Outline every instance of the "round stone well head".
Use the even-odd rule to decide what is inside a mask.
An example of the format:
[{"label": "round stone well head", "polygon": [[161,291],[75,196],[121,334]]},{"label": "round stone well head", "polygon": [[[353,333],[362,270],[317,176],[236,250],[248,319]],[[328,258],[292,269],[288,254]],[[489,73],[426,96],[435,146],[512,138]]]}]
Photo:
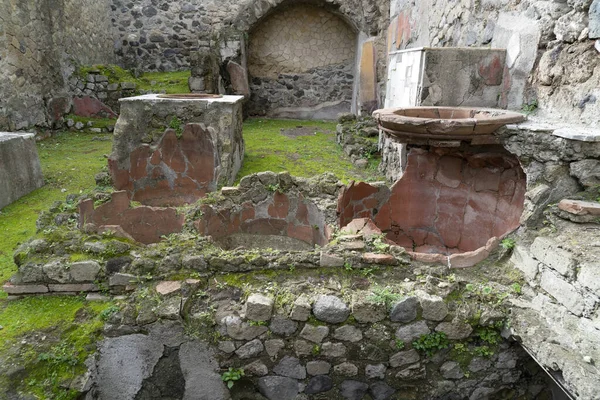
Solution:
[{"label": "round stone well head", "polygon": [[522,122],[527,118],[522,114],[506,110],[462,107],[407,107],[405,108],[391,108],[374,111],[373,115],[382,129],[392,135],[399,137],[419,137],[452,140],[469,140],[471,136],[484,135],[489,135],[506,124]]}]

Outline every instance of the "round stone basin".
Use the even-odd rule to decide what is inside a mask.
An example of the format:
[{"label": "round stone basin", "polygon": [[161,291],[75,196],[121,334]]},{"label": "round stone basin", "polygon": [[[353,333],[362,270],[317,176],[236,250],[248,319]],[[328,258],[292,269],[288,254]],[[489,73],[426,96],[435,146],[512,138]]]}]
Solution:
[{"label": "round stone basin", "polygon": [[527,118],[522,114],[515,112],[497,109],[491,109],[456,107],[409,107],[405,108],[395,108],[376,110],[373,115],[378,121],[380,128],[392,135],[399,136],[420,136],[425,138],[448,139],[468,139],[475,135],[489,135],[506,124],[522,122]]},{"label": "round stone basin", "polygon": [[187,93],[183,94],[162,94],[157,96],[158,98],[177,99],[210,99],[221,98],[224,96],[217,94],[194,93]]}]

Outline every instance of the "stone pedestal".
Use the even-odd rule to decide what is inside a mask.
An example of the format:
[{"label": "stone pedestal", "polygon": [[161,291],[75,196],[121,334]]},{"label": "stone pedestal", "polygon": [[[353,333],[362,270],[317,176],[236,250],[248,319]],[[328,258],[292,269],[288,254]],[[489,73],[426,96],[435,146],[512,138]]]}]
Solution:
[{"label": "stone pedestal", "polygon": [[244,152],[244,143],[242,135],[242,96],[179,95],[175,96],[153,94],[121,99],[121,114],[115,127],[113,150],[109,160],[109,167],[116,189],[126,191],[131,199],[151,206],[176,206],[194,202],[219,186],[232,184],[241,166]]},{"label": "stone pedestal", "polygon": [[24,196],[34,190],[44,185],[40,163],[35,143],[34,133],[10,133],[0,132],[0,209]]}]

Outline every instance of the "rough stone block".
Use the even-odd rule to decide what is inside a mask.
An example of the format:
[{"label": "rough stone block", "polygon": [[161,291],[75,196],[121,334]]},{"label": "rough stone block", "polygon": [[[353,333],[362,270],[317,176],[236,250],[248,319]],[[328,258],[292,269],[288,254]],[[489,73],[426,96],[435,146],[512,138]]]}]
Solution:
[{"label": "rough stone block", "polygon": [[350,310],[346,304],[342,300],[335,296],[326,295],[328,296],[320,296],[313,305],[313,312],[316,318],[322,321],[330,323],[340,323],[345,321],[350,316]]},{"label": "rough stone block", "polygon": [[329,328],[326,326],[315,326],[308,324],[306,324],[300,333],[300,337],[304,339],[308,340],[314,343],[321,343],[325,337],[329,334]]},{"label": "rough stone block", "polygon": [[321,375],[328,375],[331,368],[331,364],[325,361],[309,361],[306,365],[306,369],[308,374],[312,376]]},{"label": "rough stone block", "polygon": [[245,344],[239,348],[235,352],[238,357],[242,359],[246,359],[251,358],[257,356],[264,351],[264,346],[259,339],[255,339]]},{"label": "rough stone block", "polygon": [[600,215],[600,203],[596,202],[565,199],[560,201],[558,206],[560,210],[576,215],[592,215],[596,216]]},{"label": "rough stone block", "polygon": [[291,319],[297,321],[306,321],[310,316],[312,307],[310,301],[305,297],[301,296],[295,300],[290,316]]},{"label": "rough stone block", "polygon": [[588,25],[589,31],[589,39],[600,39],[600,0],[594,0],[590,6],[589,11],[589,21]]},{"label": "rough stone block", "polygon": [[0,209],[24,196],[34,190],[43,186],[44,182],[39,159],[35,142],[35,135],[32,133],[10,133],[0,132]]},{"label": "rough stone block", "polygon": [[72,263],[69,269],[71,277],[74,281],[79,282],[91,282],[96,279],[101,267],[96,261],[81,261],[83,262]]},{"label": "rough stone block", "polygon": [[579,283],[587,288],[591,290],[598,296],[600,296],[600,265],[597,261],[596,263],[590,262],[581,263],[581,267],[577,278]]},{"label": "rough stone block", "polygon": [[98,286],[94,284],[90,283],[85,283],[83,284],[48,284],[48,288],[50,292],[94,292],[99,290]]},{"label": "rough stone block", "polygon": [[352,313],[356,320],[361,323],[372,323],[381,321],[385,319],[387,313],[385,304],[378,304],[370,301],[366,299],[355,299],[352,304]]},{"label": "rough stone block", "polygon": [[345,261],[343,257],[341,257],[334,255],[329,254],[325,252],[321,252],[320,257],[320,266],[323,267],[343,267],[345,263]]},{"label": "rough stone block", "polygon": [[49,291],[47,286],[43,285],[14,285],[10,283],[6,283],[2,288],[6,293],[10,295],[31,294],[37,294],[46,293]]},{"label": "rough stone block", "polygon": [[442,298],[438,296],[432,295],[422,291],[417,291],[416,293],[419,298],[422,309],[422,317],[425,319],[435,321],[441,321],[445,318],[448,313],[448,308],[446,304]]},{"label": "rough stone block", "polygon": [[394,305],[393,305],[389,316],[391,321],[396,322],[400,322],[407,323],[413,320],[417,317],[419,303],[417,297],[411,296],[403,299]]},{"label": "rough stone block", "polygon": [[258,321],[267,321],[271,319],[273,308],[274,302],[272,298],[267,297],[260,294],[252,294],[248,299],[246,303],[246,317],[251,320]]},{"label": "rough stone block", "polygon": [[109,278],[109,286],[125,286],[129,285],[138,281],[138,277],[130,274],[117,273],[110,277]]},{"label": "rough stone block", "polygon": [[465,339],[469,337],[473,330],[470,324],[459,322],[441,322],[435,329],[436,331],[445,333],[448,339],[453,340],[460,340]]},{"label": "rough stone block", "polygon": [[559,248],[559,243],[548,238],[542,237],[537,237],[534,241],[530,249],[531,253],[536,259],[565,276],[571,275],[574,271],[576,266],[576,262],[572,254],[566,250]]},{"label": "rough stone block", "polygon": [[422,335],[428,334],[431,332],[426,322],[422,320],[405,326],[402,326],[397,330],[395,335],[397,339],[399,339],[406,343],[409,343],[418,338]]},{"label": "rough stone block", "polygon": [[550,270],[546,269],[542,272],[540,284],[541,288],[543,289],[551,295],[559,302],[565,306],[571,312],[576,315],[581,316],[585,308],[585,304],[583,296],[569,283]]},{"label": "rough stone block", "polygon": [[391,367],[396,368],[415,363],[420,361],[420,355],[416,350],[412,349],[405,351],[399,352],[391,356],[389,360]]},{"label": "rough stone block", "polygon": [[517,245],[513,250],[511,260],[516,267],[523,272],[527,279],[530,281],[534,280],[538,273],[539,267],[539,261],[533,258],[529,253],[523,246]]},{"label": "rough stone block", "polygon": [[357,342],[362,340],[363,336],[362,331],[356,327],[351,325],[344,325],[344,326],[337,328],[334,332],[333,336],[336,340],[353,342]]},{"label": "rough stone block", "polygon": [[300,359],[293,357],[286,356],[273,368],[273,372],[280,376],[284,376],[296,379],[305,379],[307,375],[305,367],[300,364]]}]

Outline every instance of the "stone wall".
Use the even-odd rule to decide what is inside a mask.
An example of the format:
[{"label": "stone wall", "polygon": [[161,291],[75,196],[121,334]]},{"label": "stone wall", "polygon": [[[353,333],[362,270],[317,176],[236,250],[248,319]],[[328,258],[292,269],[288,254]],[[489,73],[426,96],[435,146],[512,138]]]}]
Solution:
[{"label": "stone wall", "polygon": [[325,107],[333,108],[329,115],[322,108],[316,118],[331,117],[335,118],[338,113],[350,111],[352,101],[357,35],[350,26],[339,17],[322,8],[306,5],[295,5],[290,7],[286,7],[265,18],[250,33],[248,53],[248,69],[251,93],[249,114],[280,116],[284,113],[294,114],[301,113],[300,108],[305,108],[309,114],[311,108],[328,103]]},{"label": "stone wall", "polygon": [[36,2],[27,2],[11,0],[3,0],[0,4],[0,17],[3,21],[0,31],[0,65],[4,78],[0,83],[0,128],[18,130],[33,126],[50,127],[69,111],[70,101],[66,79],[72,74],[76,65],[114,62],[113,37],[110,27],[110,9],[108,0],[98,1],[47,0]]},{"label": "stone wall", "polygon": [[[171,70],[189,67],[189,55],[200,46],[220,37],[225,39],[234,32],[248,32],[260,20],[277,6],[289,2],[285,0],[266,1],[242,0],[192,0],[182,4],[144,0],[135,0],[127,2],[120,0],[113,0],[113,25],[117,32],[117,55],[123,57],[123,64],[128,68],[138,68],[144,70]],[[359,30],[372,34],[382,31],[386,25],[389,4],[388,0],[369,1],[363,0],[337,1],[327,2],[339,9],[339,13],[347,16],[349,21]]]},{"label": "stone wall", "polygon": [[250,32],[248,69],[251,77],[264,77],[277,78],[280,73],[301,73],[316,68],[348,62],[352,64],[355,57],[356,47],[356,35],[350,26],[339,17],[323,9],[307,5],[295,5],[280,10],[264,19]]},{"label": "stone wall", "polygon": [[598,124],[599,104],[595,99],[599,96],[598,87],[598,50],[594,49],[594,25],[598,19],[598,14],[591,5],[592,0],[557,2],[551,2],[530,0],[478,1],[464,0],[458,3],[433,0],[416,2],[408,0],[394,0],[391,6],[391,21],[388,32],[388,51],[425,46],[445,47],[456,46],[488,46],[508,49],[503,85],[506,93],[499,105],[519,110],[524,104],[535,104],[543,115],[549,118],[589,124]]}]

